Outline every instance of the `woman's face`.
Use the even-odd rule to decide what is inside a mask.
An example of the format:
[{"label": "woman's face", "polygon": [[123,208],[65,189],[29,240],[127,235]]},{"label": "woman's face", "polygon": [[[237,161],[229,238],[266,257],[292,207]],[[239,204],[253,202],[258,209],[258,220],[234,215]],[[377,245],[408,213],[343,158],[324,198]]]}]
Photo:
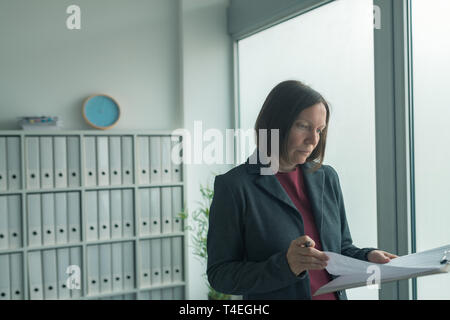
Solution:
[{"label": "woman's face", "polygon": [[302,111],[294,122],[289,133],[287,149],[288,159],[281,159],[280,164],[290,167],[305,163],[307,159],[316,147],[319,141],[321,133],[326,126],[326,118],[327,114],[326,109],[323,103],[318,103]]}]

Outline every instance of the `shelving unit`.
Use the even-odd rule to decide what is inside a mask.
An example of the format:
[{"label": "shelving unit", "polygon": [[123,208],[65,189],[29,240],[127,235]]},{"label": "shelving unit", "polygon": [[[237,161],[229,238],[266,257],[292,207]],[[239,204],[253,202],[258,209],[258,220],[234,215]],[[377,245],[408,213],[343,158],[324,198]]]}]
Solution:
[{"label": "shelving unit", "polygon": [[181,137],[165,132],[25,131],[0,131],[0,300],[5,299],[184,299],[186,295],[185,275],[187,250],[183,222],[177,215],[183,210],[184,194],[183,169],[180,152],[171,152],[181,144]]}]

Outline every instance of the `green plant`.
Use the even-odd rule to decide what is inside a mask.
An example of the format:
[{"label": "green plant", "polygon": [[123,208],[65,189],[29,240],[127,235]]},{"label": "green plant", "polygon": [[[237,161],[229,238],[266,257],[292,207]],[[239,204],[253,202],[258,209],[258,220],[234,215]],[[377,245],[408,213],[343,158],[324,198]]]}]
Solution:
[{"label": "green plant", "polygon": [[[202,264],[206,266],[207,262],[207,236],[208,232],[210,208],[214,194],[214,191],[209,187],[200,185],[200,189],[202,200],[198,202],[199,206],[196,210],[192,212],[191,217],[192,221],[191,225],[186,225],[185,229],[192,231],[192,245],[193,253]],[[206,272],[202,274],[207,284],[209,290],[208,294],[208,298],[214,300],[227,300],[231,299],[231,295],[221,293],[212,288],[208,282]],[[184,220],[187,221],[189,214],[186,209],[178,215]]]}]

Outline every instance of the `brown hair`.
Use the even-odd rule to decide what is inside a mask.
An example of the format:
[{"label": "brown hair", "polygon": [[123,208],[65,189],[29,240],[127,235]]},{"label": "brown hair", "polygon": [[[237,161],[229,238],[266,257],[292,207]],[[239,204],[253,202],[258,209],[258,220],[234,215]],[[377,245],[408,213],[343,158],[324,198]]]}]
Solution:
[{"label": "brown hair", "polygon": [[[320,168],[324,160],[327,132],[330,113],[328,104],[321,94],[299,81],[289,80],[280,83],[271,90],[264,103],[257,118],[255,125],[255,132],[258,133],[260,129],[267,129],[267,142],[268,144],[267,149],[269,157],[271,153],[270,138],[270,129],[279,129],[279,135],[280,157],[287,158],[287,146],[290,129],[300,113],[304,110],[319,103],[323,103],[326,109],[326,127],[322,132],[317,146],[306,160],[306,162],[315,162],[314,171]],[[259,146],[259,138],[257,133],[256,136],[257,146]]]}]

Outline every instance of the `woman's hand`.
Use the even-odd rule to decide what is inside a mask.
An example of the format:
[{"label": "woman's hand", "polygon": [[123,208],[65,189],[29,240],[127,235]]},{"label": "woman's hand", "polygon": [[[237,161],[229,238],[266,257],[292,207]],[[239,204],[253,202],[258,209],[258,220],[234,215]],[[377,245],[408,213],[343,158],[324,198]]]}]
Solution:
[{"label": "woman's hand", "polygon": [[367,257],[370,262],[383,264],[386,263],[387,263],[392,259],[398,258],[398,256],[384,251],[378,250],[374,250],[370,252]]},{"label": "woman's hand", "polygon": [[[326,254],[314,248],[316,243],[309,237],[305,235],[296,239],[292,241],[286,255],[289,266],[292,272],[297,276],[301,273],[306,270],[323,270],[327,265],[326,261],[330,259]],[[306,247],[306,242],[309,242],[310,246]]]}]

